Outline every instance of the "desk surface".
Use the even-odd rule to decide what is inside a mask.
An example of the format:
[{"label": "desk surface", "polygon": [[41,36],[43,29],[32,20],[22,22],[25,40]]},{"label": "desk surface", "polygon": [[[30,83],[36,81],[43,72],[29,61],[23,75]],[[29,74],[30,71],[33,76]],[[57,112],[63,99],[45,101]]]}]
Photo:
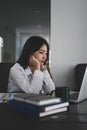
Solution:
[{"label": "desk surface", "polygon": [[38,129],[45,130],[49,130],[47,129],[54,130],[52,129],[56,130],[60,129],[62,130],[62,129],[66,130],[64,129],[70,130],[76,128],[74,129],[85,130],[87,129],[87,100],[78,104],[70,104],[69,109],[67,112],[58,113],[58,114],[42,118],[38,119],[31,119],[28,114],[23,113],[11,110],[12,109],[9,109],[7,104],[5,103],[0,103],[0,128],[5,129],[9,129],[14,130],[18,129],[22,130],[22,129],[26,130],[27,129],[31,130],[35,129],[40,130]]}]

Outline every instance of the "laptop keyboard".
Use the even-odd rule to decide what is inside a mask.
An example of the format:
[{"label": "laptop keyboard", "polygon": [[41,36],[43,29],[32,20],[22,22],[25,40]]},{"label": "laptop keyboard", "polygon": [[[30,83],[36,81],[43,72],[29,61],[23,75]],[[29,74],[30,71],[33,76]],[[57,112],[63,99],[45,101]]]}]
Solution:
[{"label": "laptop keyboard", "polygon": [[80,93],[73,93],[71,94],[70,95],[70,99],[73,100],[77,99],[79,94]]}]

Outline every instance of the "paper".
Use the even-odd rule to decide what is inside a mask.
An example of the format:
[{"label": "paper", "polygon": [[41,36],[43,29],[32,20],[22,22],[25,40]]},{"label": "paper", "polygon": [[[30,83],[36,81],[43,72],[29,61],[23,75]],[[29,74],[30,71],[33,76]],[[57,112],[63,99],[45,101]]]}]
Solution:
[{"label": "paper", "polygon": [[11,93],[0,93],[0,102],[7,102],[9,100],[13,99],[13,94]]}]

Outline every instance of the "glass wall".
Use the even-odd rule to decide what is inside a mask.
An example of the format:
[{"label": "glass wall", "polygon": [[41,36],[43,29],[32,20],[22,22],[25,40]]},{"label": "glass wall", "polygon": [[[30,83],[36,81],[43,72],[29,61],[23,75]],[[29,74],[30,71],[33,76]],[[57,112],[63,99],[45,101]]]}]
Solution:
[{"label": "glass wall", "polygon": [[24,0],[20,1],[16,0],[15,1],[11,0],[0,0],[0,62],[13,62],[17,60],[21,52],[23,46],[28,37],[32,36],[33,35],[39,35],[45,38],[48,42],[49,44],[50,34],[50,0]]}]

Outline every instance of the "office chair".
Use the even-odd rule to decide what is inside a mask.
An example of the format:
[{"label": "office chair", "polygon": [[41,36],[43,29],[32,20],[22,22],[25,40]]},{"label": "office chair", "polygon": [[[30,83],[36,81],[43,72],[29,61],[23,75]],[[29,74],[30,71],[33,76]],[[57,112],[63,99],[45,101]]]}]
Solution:
[{"label": "office chair", "polygon": [[7,93],[8,80],[9,76],[9,71],[12,66],[14,63],[0,63],[0,93]]}]

